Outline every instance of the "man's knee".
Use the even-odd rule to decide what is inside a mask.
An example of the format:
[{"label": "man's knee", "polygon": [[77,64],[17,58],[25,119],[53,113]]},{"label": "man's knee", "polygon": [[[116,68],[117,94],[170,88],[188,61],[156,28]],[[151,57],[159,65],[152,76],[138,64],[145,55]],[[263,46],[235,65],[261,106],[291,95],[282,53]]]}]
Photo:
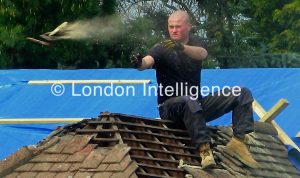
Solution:
[{"label": "man's knee", "polygon": [[180,96],[176,97],[169,100],[172,101],[174,103],[182,104],[186,104],[190,102],[191,102],[191,98],[188,96]]},{"label": "man's knee", "polygon": [[197,100],[193,100],[190,96],[180,96],[173,98],[169,101],[168,105],[171,104],[177,104],[181,106],[182,106],[183,110],[185,108],[190,110],[193,113],[195,113],[201,110],[202,110],[202,108],[198,101]]},{"label": "man's knee", "polygon": [[189,96],[182,96],[182,99],[185,104],[190,110],[192,113],[195,113],[202,110],[202,108],[200,104],[200,102],[197,102],[199,101],[193,99]]},{"label": "man's knee", "polygon": [[247,104],[253,102],[253,98],[252,93],[249,89],[245,87],[241,87],[240,90],[240,95],[238,96],[238,100],[241,105]]}]

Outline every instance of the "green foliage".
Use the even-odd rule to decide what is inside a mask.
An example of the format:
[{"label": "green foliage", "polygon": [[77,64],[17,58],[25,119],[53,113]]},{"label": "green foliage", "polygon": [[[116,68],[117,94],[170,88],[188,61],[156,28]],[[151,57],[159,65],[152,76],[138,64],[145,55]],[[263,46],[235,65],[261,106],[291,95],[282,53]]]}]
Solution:
[{"label": "green foliage", "polygon": [[[132,67],[129,61],[129,56],[133,53],[146,53],[152,46],[168,37],[167,28],[167,18],[169,13],[175,9],[180,8],[189,11],[194,25],[192,33],[201,38],[205,43],[209,53],[209,58],[202,64],[207,68],[258,67],[299,67],[300,35],[300,0],[229,0],[225,1],[213,0],[185,1],[181,0],[173,1],[158,0],[140,1],[130,0],[126,1],[112,0],[102,0],[96,1],[80,0],[76,1],[66,0],[23,0],[19,1],[9,0],[0,0],[0,68],[96,68],[119,67]],[[52,30],[64,21],[73,22],[79,20],[93,19],[95,17],[111,16],[116,14],[122,18],[122,24],[119,28],[120,34],[116,36],[110,35],[103,36],[102,40],[97,39],[82,41],[65,40],[52,42],[50,47],[29,42],[26,37],[39,38],[39,35]]]},{"label": "green foliage", "polygon": [[279,24],[282,28],[282,29],[279,34],[274,35],[271,40],[270,45],[274,50],[275,51],[283,52],[290,51],[300,51],[300,1],[296,0],[295,0],[290,3],[284,5],[282,9],[276,9],[274,12],[273,16],[273,20]]},{"label": "green foliage", "polygon": [[200,1],[199,3],[206,12],[207,19],[204,23],[207,33],[208,49],[211,61],[216,61],[216,65],[222,68],[237,67],[299,67],[299,40],[300,36],[299,7],[300,9],[299,0],[258,0],[242,1],[229,0],[227,1]]},{"label": "green foliage", "polygon": [[[103,1],[101,5],[98,1],[92,1],[80,0],[76,1],[56,0],[35,1],[29,0],[18,1],[6,0],[4,1],[0,1],[0,24],[0,36],[1,40],[0,45],[1,52],[0,53],[1,68],[72,68],[76,67],[87,68],[105,67],[107,61],[105,60],[109,55],[106,49],[111,47],[114,44],[103,44],[87,41],[83,42],[77,41],[61,41],[52,43],[51,47],[43,46],[27,41],[25,37],[32,37],[37,38],[44,33],[52,30],[58,25],[65,21],[72,21],[91,18],[97,16],[103,16],[112,14],[116,4],[116,1]],[[103,51],[99,51],[99,47],[103,49]]]}]

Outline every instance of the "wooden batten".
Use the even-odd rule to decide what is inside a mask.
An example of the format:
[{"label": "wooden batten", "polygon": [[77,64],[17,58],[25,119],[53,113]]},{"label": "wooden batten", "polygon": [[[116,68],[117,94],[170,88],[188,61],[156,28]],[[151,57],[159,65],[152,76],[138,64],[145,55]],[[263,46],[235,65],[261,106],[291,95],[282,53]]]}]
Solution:
[{"label": "wooden batten", "polygon": [[29,83],[27,84],[34,85],[39,85],[56,84],[54,83],[63,84],[148,84],[152,81],[148,80],[31,80],[27,82]]},{"label": "wooden batten", "polygon": [[260,122],[268,122],[272,124],[276,129],[277,130],[279,139],[285,144],[288,145],[290,145],[296,149],[300,152],[300,149],[293,141],[284,131],[274,120],[274,119],[288,104],[287,100],[286,99],[282,99],[278,101],[276,105],[273,106],[269,112],[266,112],[260,104],[255,100],[254,101],[252,104],[254,112],[260,117]]},{"label": "wooden batten", "polygon": [[4,119],[0,119],[0,124],[42,124],[59,123],[73,123],[78,122],[84,119],[85,118],[6,118]]}]

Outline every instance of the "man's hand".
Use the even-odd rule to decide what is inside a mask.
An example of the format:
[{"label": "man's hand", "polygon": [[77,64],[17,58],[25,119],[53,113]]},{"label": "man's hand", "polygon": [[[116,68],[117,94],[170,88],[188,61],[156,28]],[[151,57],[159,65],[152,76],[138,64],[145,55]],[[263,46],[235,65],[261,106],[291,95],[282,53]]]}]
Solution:
[{"label": "man's hand", "polygon": [[176,42],[172,40],[166,40],[162,42],[161,42],[164,47],[165,48],[169,50],[172,49],[180,51],[184,50],[184,45],[178,42]]},{"label": "man's hand", "polygon": [[134,66],[136,68],[140,68],[142,64],[142,60],[143,58],[141,54],[139,53],[135,54],[134,54],[130,57],[130,61]]}]

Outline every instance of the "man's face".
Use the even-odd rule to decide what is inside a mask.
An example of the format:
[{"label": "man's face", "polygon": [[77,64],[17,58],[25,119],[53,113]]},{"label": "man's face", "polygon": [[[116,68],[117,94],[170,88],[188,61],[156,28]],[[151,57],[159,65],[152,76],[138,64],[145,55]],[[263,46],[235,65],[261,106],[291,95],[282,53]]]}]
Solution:
[{"label": "man's face", "polygon": [[189,36],[189,32],[191,28],[191,26],[183,17],[177,16],[173,17],[171,16],[168,20],[168,28],[169,34],[171,39],[178,42],[185,42],[188,40]]}]

